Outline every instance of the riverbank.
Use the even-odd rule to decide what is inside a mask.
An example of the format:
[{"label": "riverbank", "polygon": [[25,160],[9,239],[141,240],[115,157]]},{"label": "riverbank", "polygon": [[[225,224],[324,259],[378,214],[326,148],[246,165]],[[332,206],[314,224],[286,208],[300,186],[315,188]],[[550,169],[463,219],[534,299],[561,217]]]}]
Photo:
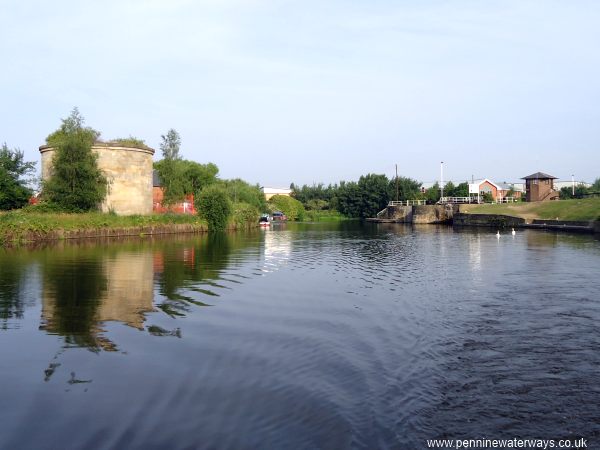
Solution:
[{"label": "riverbank", "polygon": [[355,219],[344,216],[336,210],[320,210],[322,211],[314,210],[308,210],[304,212],[303,218],[302,222],[333,222],[349,220],[355,220]]},{"label": "riverbank", "polygon": [[502,204],[460,205],[460,213],[473,214],[500,215],[516,217],[524,219],[527,223],[531,223],[536,220],[579,221],[577,222],[600,220],[600,198],[591,198],[587,199],[577,199],[541,202]]},{"label": "riverbank", "polygon": [[460,213],[454,215],[453,225],[459,227],[471,226],[482,227],[492,227],[503,228],[507,227],[590,233],[600,233],[600,198],[591,198],[589,199],[579,199],[529,203],[478,205],[460,205]]},{"label": "riverbank", "polygon": [[[197,216],[173,214],[164,214],[121,216],[96,212],[76,214],[66,213],[50,213],[30,212],[20,210],[0,213],[0,246],[51,240],[153,235],[183,233],[203,233],[208,231],[207,223]],[[250,225],[239,218],[232,216],[226,230],[233,230],[246,227]]]}]

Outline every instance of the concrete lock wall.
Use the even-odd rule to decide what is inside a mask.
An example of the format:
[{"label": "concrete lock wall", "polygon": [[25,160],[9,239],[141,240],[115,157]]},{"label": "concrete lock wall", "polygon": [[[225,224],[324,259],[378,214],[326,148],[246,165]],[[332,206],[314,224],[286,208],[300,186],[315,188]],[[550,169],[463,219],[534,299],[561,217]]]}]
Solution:
[{"label": "concrete lock wall", "polygon": [[[150,148],[144,148],[128,147],[120,145],[95,143],[91,148],[98,156],[98,166],[109,182],[107,195],[101,206],[103,212],[113,211],[120,215],[145,214],[152,214],[152,167],[154,150]],[[52,163],[55,153],[55,149],[47,146],[40,147],[42,167],[42,180],[46,180],[50,177],[52,170]]]},{"label": "concrete lock wall", "polygon": [[395,220],[399,222],[411,223],[413,216],[413,206],[388,206],[386,209],[386,217],[381,217],[386,219]]},{"label": "concrete lock wall", "polygon": [[413,223],[418,224],[422,224],[443,223],[451,221],[453,219],[454,213],[458,211],[458,205],[420,205],[418,206],[413,206]]},{"label": "concrete lock wall", "polygon": [[458,227],[463,226],[470,226],[493,227],[497,228],[514,227],[518,227],[525,224],[525,219],[511,216],[503,215],[479,214],[472,214],[458,213],[454,215],[453,225]]}]

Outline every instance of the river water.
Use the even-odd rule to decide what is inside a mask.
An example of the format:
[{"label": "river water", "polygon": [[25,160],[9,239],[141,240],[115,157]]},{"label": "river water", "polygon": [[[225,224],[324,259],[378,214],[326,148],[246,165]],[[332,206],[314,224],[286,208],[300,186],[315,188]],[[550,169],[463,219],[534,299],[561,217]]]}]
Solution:
[{"label": "river water", "polygon": [[37,248],[0,250],[0,449],[82,448],[157,449],[167,448],[264,449],[426,448],[427,438],[587,438],[589,443],[600,444],[600,241],[592,236],[525,231],[496,238],[495,231],[456,231],[449,227],[343,223],[329,224],[284,224],[273,229],[223,235],[60,243]]}]

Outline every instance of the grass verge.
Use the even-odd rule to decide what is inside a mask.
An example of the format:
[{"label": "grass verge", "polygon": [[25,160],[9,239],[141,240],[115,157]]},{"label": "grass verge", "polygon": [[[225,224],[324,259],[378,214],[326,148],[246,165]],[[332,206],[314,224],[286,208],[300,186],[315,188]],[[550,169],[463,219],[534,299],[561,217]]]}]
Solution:
[{"label": "grass verge", "polygon": [[[0,245],[5,245],[24,242],[72,237],[81,237],[127,235],[132,229],[138,234],[148,234],[153,232],[178,231],[207,231],[207,223],[197,216],[176,214],[164,214],[119,216],[111,214],[97,212],[83,213],[68,213],[34,212],[22,210],[0,212]],[[235,229],[249,226],[247,214],[235,212],[229,221],[228,229]],[[256,224],[256,220],[252,220],[252,224]]]},{"label": "grass verge", "polygon": [[600,220],[600,198],[591,198],[587,199],[578,199],[544,202],[480,205],[461,205],[460,212],[475,214],[489,214],[508,215],[523,218],[527,220],[538,219],[551,219],[573,221],[583,221]]},{"label": "grass verge", "polygon": [[348,220],[348,218],[344,216],[336,210],[323,210],[321,211],[309,210],[304,213],[303,221],[310,222],[332,222],[339,221]]}]

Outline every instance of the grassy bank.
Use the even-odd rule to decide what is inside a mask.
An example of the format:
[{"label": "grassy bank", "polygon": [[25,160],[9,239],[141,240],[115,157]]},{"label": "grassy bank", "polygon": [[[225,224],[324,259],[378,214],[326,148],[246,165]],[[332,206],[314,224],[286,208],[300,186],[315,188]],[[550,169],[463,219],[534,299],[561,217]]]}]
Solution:
[{"label": "grassy bank", "polygon": [[547,202],[518,203],[508,204],[474,205],[461,205],[460,211],[465,213],[480,214],[492,214],[507,215],[524,218],[529,221],[535,219],[549,219],[577,221],[600,220],[600,198],[591,198],[587,199],[562,200]]},{"label": "grassy bank", "polygon": [[319,211],[313,210],[309,210],[304,213],[303,221],[312,222],[317,222],[322,221],[333,222],[337,221],[348,220],[348,218],[344,216],[337,211],[333,210],[325,210]]},{"label": "grassy bank", "polygon": [[[205,232],[208,228],[206,222],[196,216],[175,214],[163,214],[123,216],[96,212],[75,214],[65,213],[28,212],[23,210],[12,211],[0,213],[0,245],[43,240],[116,236],[154,234],[188,232]],[[235,213],[230,219],[228,229],[244,228],[250,225],[244,217],[238,217]]]}]

